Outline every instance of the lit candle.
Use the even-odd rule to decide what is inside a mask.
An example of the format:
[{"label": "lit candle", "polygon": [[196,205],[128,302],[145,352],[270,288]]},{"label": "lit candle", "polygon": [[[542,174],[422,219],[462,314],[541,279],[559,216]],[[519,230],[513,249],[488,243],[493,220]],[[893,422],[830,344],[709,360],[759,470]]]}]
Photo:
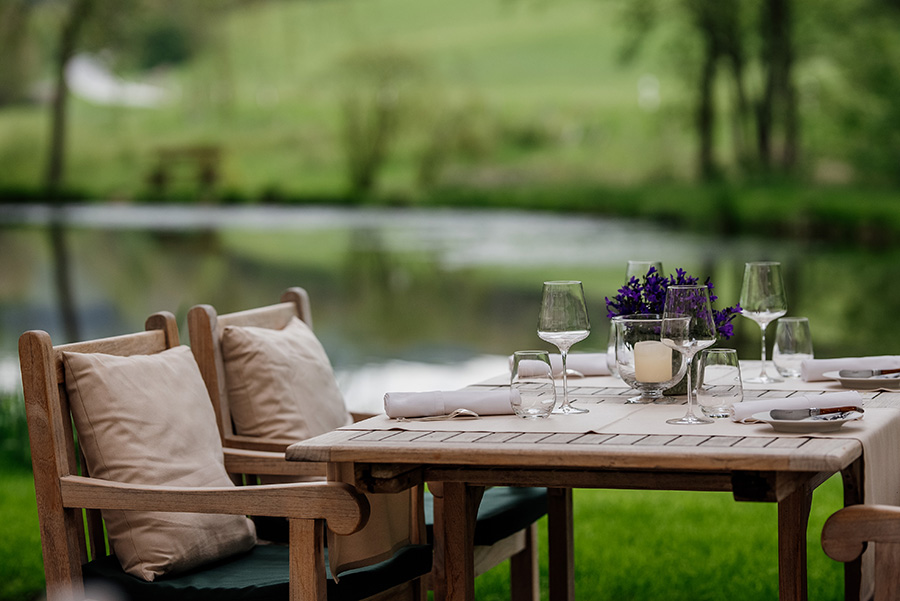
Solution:
[{"label": "lit candle", "polygon": [[635,379],[639,382],[663,382],[672,379],[672,350],[661,342],[655,340],[639,341],[634,345]]}]

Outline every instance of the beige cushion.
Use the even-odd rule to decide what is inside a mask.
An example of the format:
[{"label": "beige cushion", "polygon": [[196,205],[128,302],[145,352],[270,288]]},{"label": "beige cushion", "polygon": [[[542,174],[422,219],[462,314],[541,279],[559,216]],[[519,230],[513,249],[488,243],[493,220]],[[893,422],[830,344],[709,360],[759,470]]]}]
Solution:
[{"label": "beige cushion", "polygon": [[[233,485],[223,466],[223,453],[210,400],[190,348],[181,346],[155,354],[124,357],[100,354],[63,353],[67,387],[73,417],[90,475],[102,479],[140,484],[220,487]],[[103,514],[113,550],[126,572],[149,581],[166,573],[183,571],[210,561],[251,549],[256,541],[253,523],[245,517],[215,514],[171,513],[105,510]]]},{"label": "beige cushion", "polygon": [[238,434],[250,436],[300,440],[312,437],[351,423],[352,419],[346,408],[331,365],[324,349],[309,327],[295,316],[283,329],[229,326],[225,327],[221,338],[230,411]]}]

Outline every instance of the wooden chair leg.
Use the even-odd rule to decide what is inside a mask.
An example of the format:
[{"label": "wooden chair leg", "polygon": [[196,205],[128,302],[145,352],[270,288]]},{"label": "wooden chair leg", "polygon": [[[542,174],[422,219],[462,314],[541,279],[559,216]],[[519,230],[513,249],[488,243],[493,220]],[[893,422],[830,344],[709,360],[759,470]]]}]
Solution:
[{"label": "wooden chair leg", "polygon": [[900,565],[900,543],[877,542],[874,546],[875,562],[875,601],[886,601],[900,599],[900,574],[897,570],[897,566]]},{"label": "wooden chair leg", "polygon": [[538,556],[537,523],[533,523],[525,532],[525,549],[510,557],[510,573],[511,601],[539,601],[540,595]]},{"label": "wooden chair leg", "polygon": [[327,584],[325,578],[324,549],[324,520],[308,520],[290,519],[290,545],[290,601],[327,601]]}]

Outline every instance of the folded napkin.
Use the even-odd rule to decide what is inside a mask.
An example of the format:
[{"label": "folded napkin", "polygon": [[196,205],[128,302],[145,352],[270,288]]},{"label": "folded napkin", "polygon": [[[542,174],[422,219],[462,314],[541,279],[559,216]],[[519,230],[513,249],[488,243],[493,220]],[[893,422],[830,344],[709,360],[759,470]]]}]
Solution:
[{"label": "folded napkin", "polygon": [[475,412],[479,415],[489,415],[512,414],[511,395],[519,393],[515,389],[506,388],[485,390],[469,389],[454,391],[406,392],[387,392],[384,397],[385,413],[391,418],[403,417],[407,418],[446,415],[457,409],[467,409]]},{"label": "folded napkin", "polygon": [[882,356],[860,357],[825,359],[814,359],[806,360],[801,363],[801,376],[804,381],[817,381],[826,380],[824,373],[832,371],[838,371],[844,369],[889,369],[900,368],[900,356]]},{"label": "folded napkin", "polygon": [[[607,365],[607,353],[576,353],[567,355],[567,369],[576,371],[585,376],[597,376],[612,375]],[[562,362],[561,355],[557,353],[549,355],[554,377],[561,377],[562,373]],[[509,359],[511,370],[513,359],[511,355]]]},{"label": "folded napkin", "polygon": [[767,398],[742,402],[734,404],[732,420],[736,422],[752,423],[756,421],[751,416],[757,413],[765,412],[775,409],[788,409],[825,408],[846,406],[861,406],[862,396],[856,391],[843,392],[827,393],[819,395],[797,395],[787,398]]}]

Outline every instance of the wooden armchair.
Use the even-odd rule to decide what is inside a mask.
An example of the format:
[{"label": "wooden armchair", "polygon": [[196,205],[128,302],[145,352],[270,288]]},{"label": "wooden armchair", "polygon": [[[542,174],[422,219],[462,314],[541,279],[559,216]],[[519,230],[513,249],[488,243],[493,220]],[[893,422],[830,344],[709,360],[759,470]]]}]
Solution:
[{"label": "wooden armchair", "polygon": [[[19,351],[32,458],[48,601],[76,601],[88,597],[94,580],[117,590],[118,598],[131,601],[141,599],[272,599],[309,600],[360,599],[388,591],[410,590],[410,598],[417,594],[410,580],[431,570],[431,552],[428,546],[413,546],[398,553],[394,559],[373,567],[368,575],[330,580],[323,541],[325,523],[332,530],[346,535],[360,529],[369,517],[368,501],[349,486],[337,483],[303,483],[235,488],[222,469],[226,486],[152,485],[134,481],[115,481],[91,476],[85,448],[95,442],[77,424],[85,403],[80,387],[74,401],[68,379],[70,357],[91,357],[101,361],[158,357],[175,353],[188,372],[197,370],[189,351],[178,345],[177,327],[171,313],[157,313],[148,318],[145,332],[53,347],[49,334],[32,330],[20,336]],[[140,512],[163,512],[152,516],[183,516],[213,514],[245,523],[247,514],[285,517],[289,523],[289,546],[255,546],[252,527],[247,525],[249,550],[148,581],[124,572],[118,557],[108,554],[115,541],[107,537],[108,518],[118,511],[117,515],[136,519]],[[196,404],[207,410],[204,387],[198,376],[191,386],[202,394]],[[214,454],[223,452],[214,432],[210,431]],[[235,454],[227,449],[222,460],[227,470]],[[106,455],[102,462],[103,469],[122,458]],[[121,423],[139,423],[132,415],[121,415]],[[137,427],[130,438],[138,438],[145,430]],[[256,466],[263,467],[265,458],[256,458]],[[202,530],[197,538],[216,535]],[[122,394],[110,406],[119,407]],[[274,470],[284,461],[271,461]],[[95,475],[104,472],[93,463]],[[178,416],[163,416],[177,422]]]},{"label": "wooden armchair", "polygon": [[[824,525],[821,537],[824,551],[832,559],[846,563],[859,560],[871,541],[874,545],[874,601],[895,601],[900,598],[900,507],[883,505],[852,505],[839,510],[830,516]],[[845,591],[847,599],[859,597],[859,582],[846,582]]]},{"label": "wooden armchair", "polygon": [[[188,321],[191,345],[215,408],[224,446],[283,453],[287,446],[297,441],[247,437],[236,433],[230,410],[221,339],[226,326],[251,326],[281,330],[295,316],[312,328],[309,296],[303,288],[295,287],[284,291],[280,303],[233,313],[220,315],[210,305],[198,305],[189,310]],[[547,491],[542,488],[491,488],[486,491],[479,509],[475,533],[475,570],[477,576],[508,558],[511,562],[511,596],[514,601],[536,601],[539,597],[537,554],[537,520],[547,512]],[[434,497],[426,492],[424,501],[426,528],[430,541],[434,536]],[[297,471],[298,475],[325,474],[322,464],[311,463]],[[432,577],[439,578],[442,572],[441,559],[436,556]],[[354,419],[368,416],[353,415]],[[440,495],[440,487],[433,488]]]}]

